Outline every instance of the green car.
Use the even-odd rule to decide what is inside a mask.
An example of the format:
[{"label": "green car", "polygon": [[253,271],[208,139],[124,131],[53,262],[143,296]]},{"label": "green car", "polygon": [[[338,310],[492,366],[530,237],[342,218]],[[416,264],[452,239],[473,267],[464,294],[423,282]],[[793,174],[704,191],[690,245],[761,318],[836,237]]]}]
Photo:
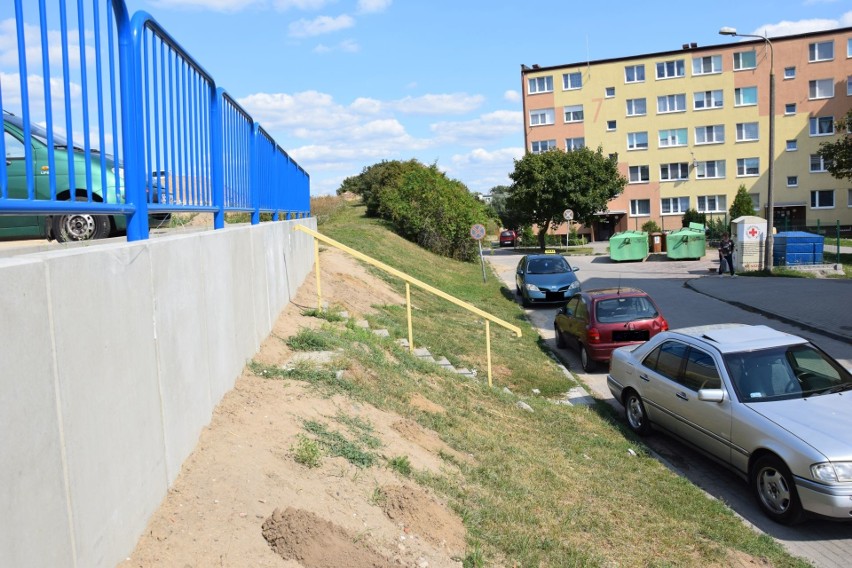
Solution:
[{"label": "green car", "polygon": [[[65,242],[106,238],[126,230],[125,216],[97,215],[78,213],[52,215],[0,215],[0,239],[40,237]],[[27,199],[27,178],[25,152],[24,124],[21,118],[4,111],[3,120],[8,195],[9,199]],[[70,200],[87,201],[86,155],[84,150],[76,146],[72,148],[75,196],[71,196],[68,168],[68,143],[64,137],[54,134],[53,143],[57,200]],[[99,150],[90,150],[91,162],[92,200],[104,202],[104,194],[108,203],[123,202],[124,196],[123,183],[116,193],[116,177],[121,178],[123,173],[120,164],[117,170],[115,160],[110,156],[104,156],[105,173]],[[36,125],[31,125],[31,151],[36,200],[50,200],[50,184],[47,131]]]}]

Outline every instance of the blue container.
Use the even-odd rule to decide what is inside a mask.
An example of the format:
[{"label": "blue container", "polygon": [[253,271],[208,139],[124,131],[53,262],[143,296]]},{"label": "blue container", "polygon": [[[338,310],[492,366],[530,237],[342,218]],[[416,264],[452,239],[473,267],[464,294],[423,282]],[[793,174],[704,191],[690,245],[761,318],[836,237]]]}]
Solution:
[{"label": "blue container", "polygon": [[824,237],[821,235],[798,231],[780,232],[775,236],[773,250],[773,264],[780,266],[791,265],[801,265],[822,264],[823,258]]}]

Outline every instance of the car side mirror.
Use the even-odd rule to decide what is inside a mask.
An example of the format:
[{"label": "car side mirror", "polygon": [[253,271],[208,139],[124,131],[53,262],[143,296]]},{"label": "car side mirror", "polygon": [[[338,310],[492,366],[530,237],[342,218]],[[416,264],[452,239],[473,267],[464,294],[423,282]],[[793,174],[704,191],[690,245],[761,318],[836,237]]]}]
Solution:
[{"label": "car side mirror", "polygon": [[575,272],[579,271],[579,267],[575,266],[572,266],[572,271]]},{"label": "car side mirror", "polygon": [[720,403],[725,400],[725,391],[722,389],[700,389],[698,392],[698,399],[702,401]]},{"label": "car side mirror", "polygon": [[567,308],[565,305],[558,310],[559,315],[560,314],[567,314]]}]

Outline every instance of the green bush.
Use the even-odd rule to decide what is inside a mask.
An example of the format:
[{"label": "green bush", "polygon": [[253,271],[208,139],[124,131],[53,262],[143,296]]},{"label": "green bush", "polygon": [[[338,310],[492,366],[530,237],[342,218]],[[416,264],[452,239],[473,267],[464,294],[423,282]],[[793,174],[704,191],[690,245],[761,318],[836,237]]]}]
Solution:
[{"label": "green bush", "polygon": [[694,209],[688,209],[684,214],[682,218],[682,227],[688,227],[692,223],[697,223],[706,226],[707,222],[705,213],[700,213]]},{"label": "green bush", "polygon": [[661,232],[661,228],[659,226],[654,220],[650,220],[641,225],[641,230],[650,233]]}]

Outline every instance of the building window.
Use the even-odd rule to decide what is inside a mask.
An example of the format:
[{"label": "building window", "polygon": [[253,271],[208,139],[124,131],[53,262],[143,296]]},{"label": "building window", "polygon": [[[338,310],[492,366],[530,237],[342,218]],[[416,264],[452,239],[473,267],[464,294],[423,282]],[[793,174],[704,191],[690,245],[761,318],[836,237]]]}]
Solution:
[{"label": "building window", "polygon": [[786,151],[790,152],[793,151],[797,151],[797,142],[796,138],[791,140],[787,140],[786,143]]},{"label": "building window", "polygon": [[810,136],[819,136],[834,135],[834,128],[833,117],[829,116],[830,117],[812,117],[809,121],[809,130]]},{"label": "building window", "polygon": [[564,106],[564,119],[565,123],[582,122],[584,118],[583,107],[582,105]]},{"label": "building window", "polygon": [[607,123],[607,131],[615,131],[616,129],[616,120],[608,120]]},{"label": "building window", "polygon": [[554,124],[554,109],[540,109],[530,111],[530,126],[549,125]]},{"label": "building window", "polygon": [[659,130],[659,148],[682,146],[687,146],[687,128],[681,128],[679,129]]},{"label": "building window", "polygon": [[737,52],[733,53],[733,67],[735,71],[739,70],[754,69],[756,66],[756,52],[752,49],[751,51]]},{"label": "building window", "polygon": [[810,192],[811,209],[826,208],[834,208],[835,204],[834,199],[834,190],[815,190]]},{"label": "building window", "polygon": [[830,164],[819,154],[810,154],[810,167],[809,171],[812,173],[820,173],[827,172],[827,166]]},{"label": "building window", "polygon": [[712,195],[708,196],[697,196],[697,211],[706,213],[725,212],[727,211],[726,200],[726,195]]},{"label": "building window", "polygon": [[692,59],[693,65],[693,75],[701,75],[721,73],[722,71],[722,55],[713,55],[711,56],[696,57]]},{"label": "building window", "polygon": [[851,38],[847,40],[847,58],[848,58],[852,57],[852,38]]},{"label": "building window", "polygon": [[638,116],[646,114],[646,98],[638,98],[636,99],[628,99],[626,102],[627,112],[627,116]]},{"label": "building window", "polygon": [[756,141],[759,140],[759,122],[750,122],[748,123],[736,123],[736,142]]},{"label": "building window", "polygon": [[535,154],[541,153],[546,151],[552,148],[556,148],[556,140],[548,140],[544,141],[533,141],[531,144],[531,152]]},{"label": "building window", "polygon": [[794,115],[796,112],[796,103],[789,103],[785,104],[785,115]]},{"label": "building window", "polygon": [[689,166],[687,162],[680,163],[660,164],[660,180],[663,181],[687,180],[689,176]]},{"label": "building window", "polygon": [[847,192],[847,205],[848,207],[852,207],[852,189],[848,189]]},{"label": "building window", "polygon": [[534,94],[538,93],[551,92],[553,91],[553,80],[552,76],[548,76],[544,77],[528,78],[528,86],[529,94]]},{"label": "building window", "polygon": [[757,87],[735,88],[735,106],[749,106],[757,104]]},{"label": "building window", "polygon": [[809,99],[822,99],[834,97],[834,83],[832,78],[825,79],[813,80],[809,81]]},{"label": "building window", "polygon": [[628,150],[648,150],[648,136],[647,132],[634,132],[628,133],[627,140]]},{"label": "building window", "polygon": [[563,90],[574,90],[582,88],[582,72],[574,72],[572,73],[567,73],[562,75],[563,81]]},{"label": "building window", "polygon": [[625,66],[625,83],[645,82],[645,72],[644,63],[639,65]]},{"label": "building window", "polygon": [[630,212],[631,216],[650,216],[650,199],[637,199],[630,201]]},{"label": "building window", "polygon": [[606,87],[605,92],[605,97],[607,98],[611,98],[615,97],[615,87]]},{"label": "building window", "polygon": [[852,96],[852,75],[851,75],[847,77],[847,96]]},{"label": "building window", "polygon": [[701,110],[717,108],[723,108],[723,90],[711,90],[713,91],[694,92],[694,110]]},{"label": "building window", "polygon": [[796,77],[796,69],[795,65],[790,67],[785,67],[784,72],[784,80],[793,79]]},{"label": "building window", "polygon": [[685,67],[683,58],[677,60],[665,61],[656,63],[656,79],[663,79],[681,77],[685,76]]},{"label": "building window", "polygon": [[661,214],[678,214],[686,212],[689,208],[689,197],[675,197],[671,198],[661,198]]},{"label": "building window", "polygon": [[638,166],[629,166],[628,171],[629,175],[628,177],[629,183],[645,183],[649,182],[649,165],[640,165]]},{"label": "building window", "polygon": [[662,113],[681,112],[686,110],[686,99],[685,94],[677,94],[673,95],[665,95],[657,97],[657,106],[658,113]]},{"label": "building window", "polygon": [[750,176],[758,176],[760,172],[759,158],[755,157],[753,158],[742,158],[737,160],[737,177]]},{"label": "building window", "polygon": [[834,44],[833,40],[822,42],[818,42],[809,44],[809,62],[816,62],[833,60],[834,56]]},{"label": "building window", "polygon": [[585,141],[584,137],[579,137],[575,138],[570,138],[566,139],[566,151],[578,150],[585,147]]},{"label": "building window", "polygon": [[715,160],[711,161],[696,162],[696,179],[718,179],[725,178],[726,168],[726,164],[725,160]]},{"label": "building window", "polygon": [[787,176],[787,181],[786,183],[787,187],[798,187],[798,176]]},{"label": "building window", "polygon": [[701,126],[695,128],[695,145],[706,144],[724,143],[725,139],[724,132],[724,125],[711,125],[709,126]]}]

